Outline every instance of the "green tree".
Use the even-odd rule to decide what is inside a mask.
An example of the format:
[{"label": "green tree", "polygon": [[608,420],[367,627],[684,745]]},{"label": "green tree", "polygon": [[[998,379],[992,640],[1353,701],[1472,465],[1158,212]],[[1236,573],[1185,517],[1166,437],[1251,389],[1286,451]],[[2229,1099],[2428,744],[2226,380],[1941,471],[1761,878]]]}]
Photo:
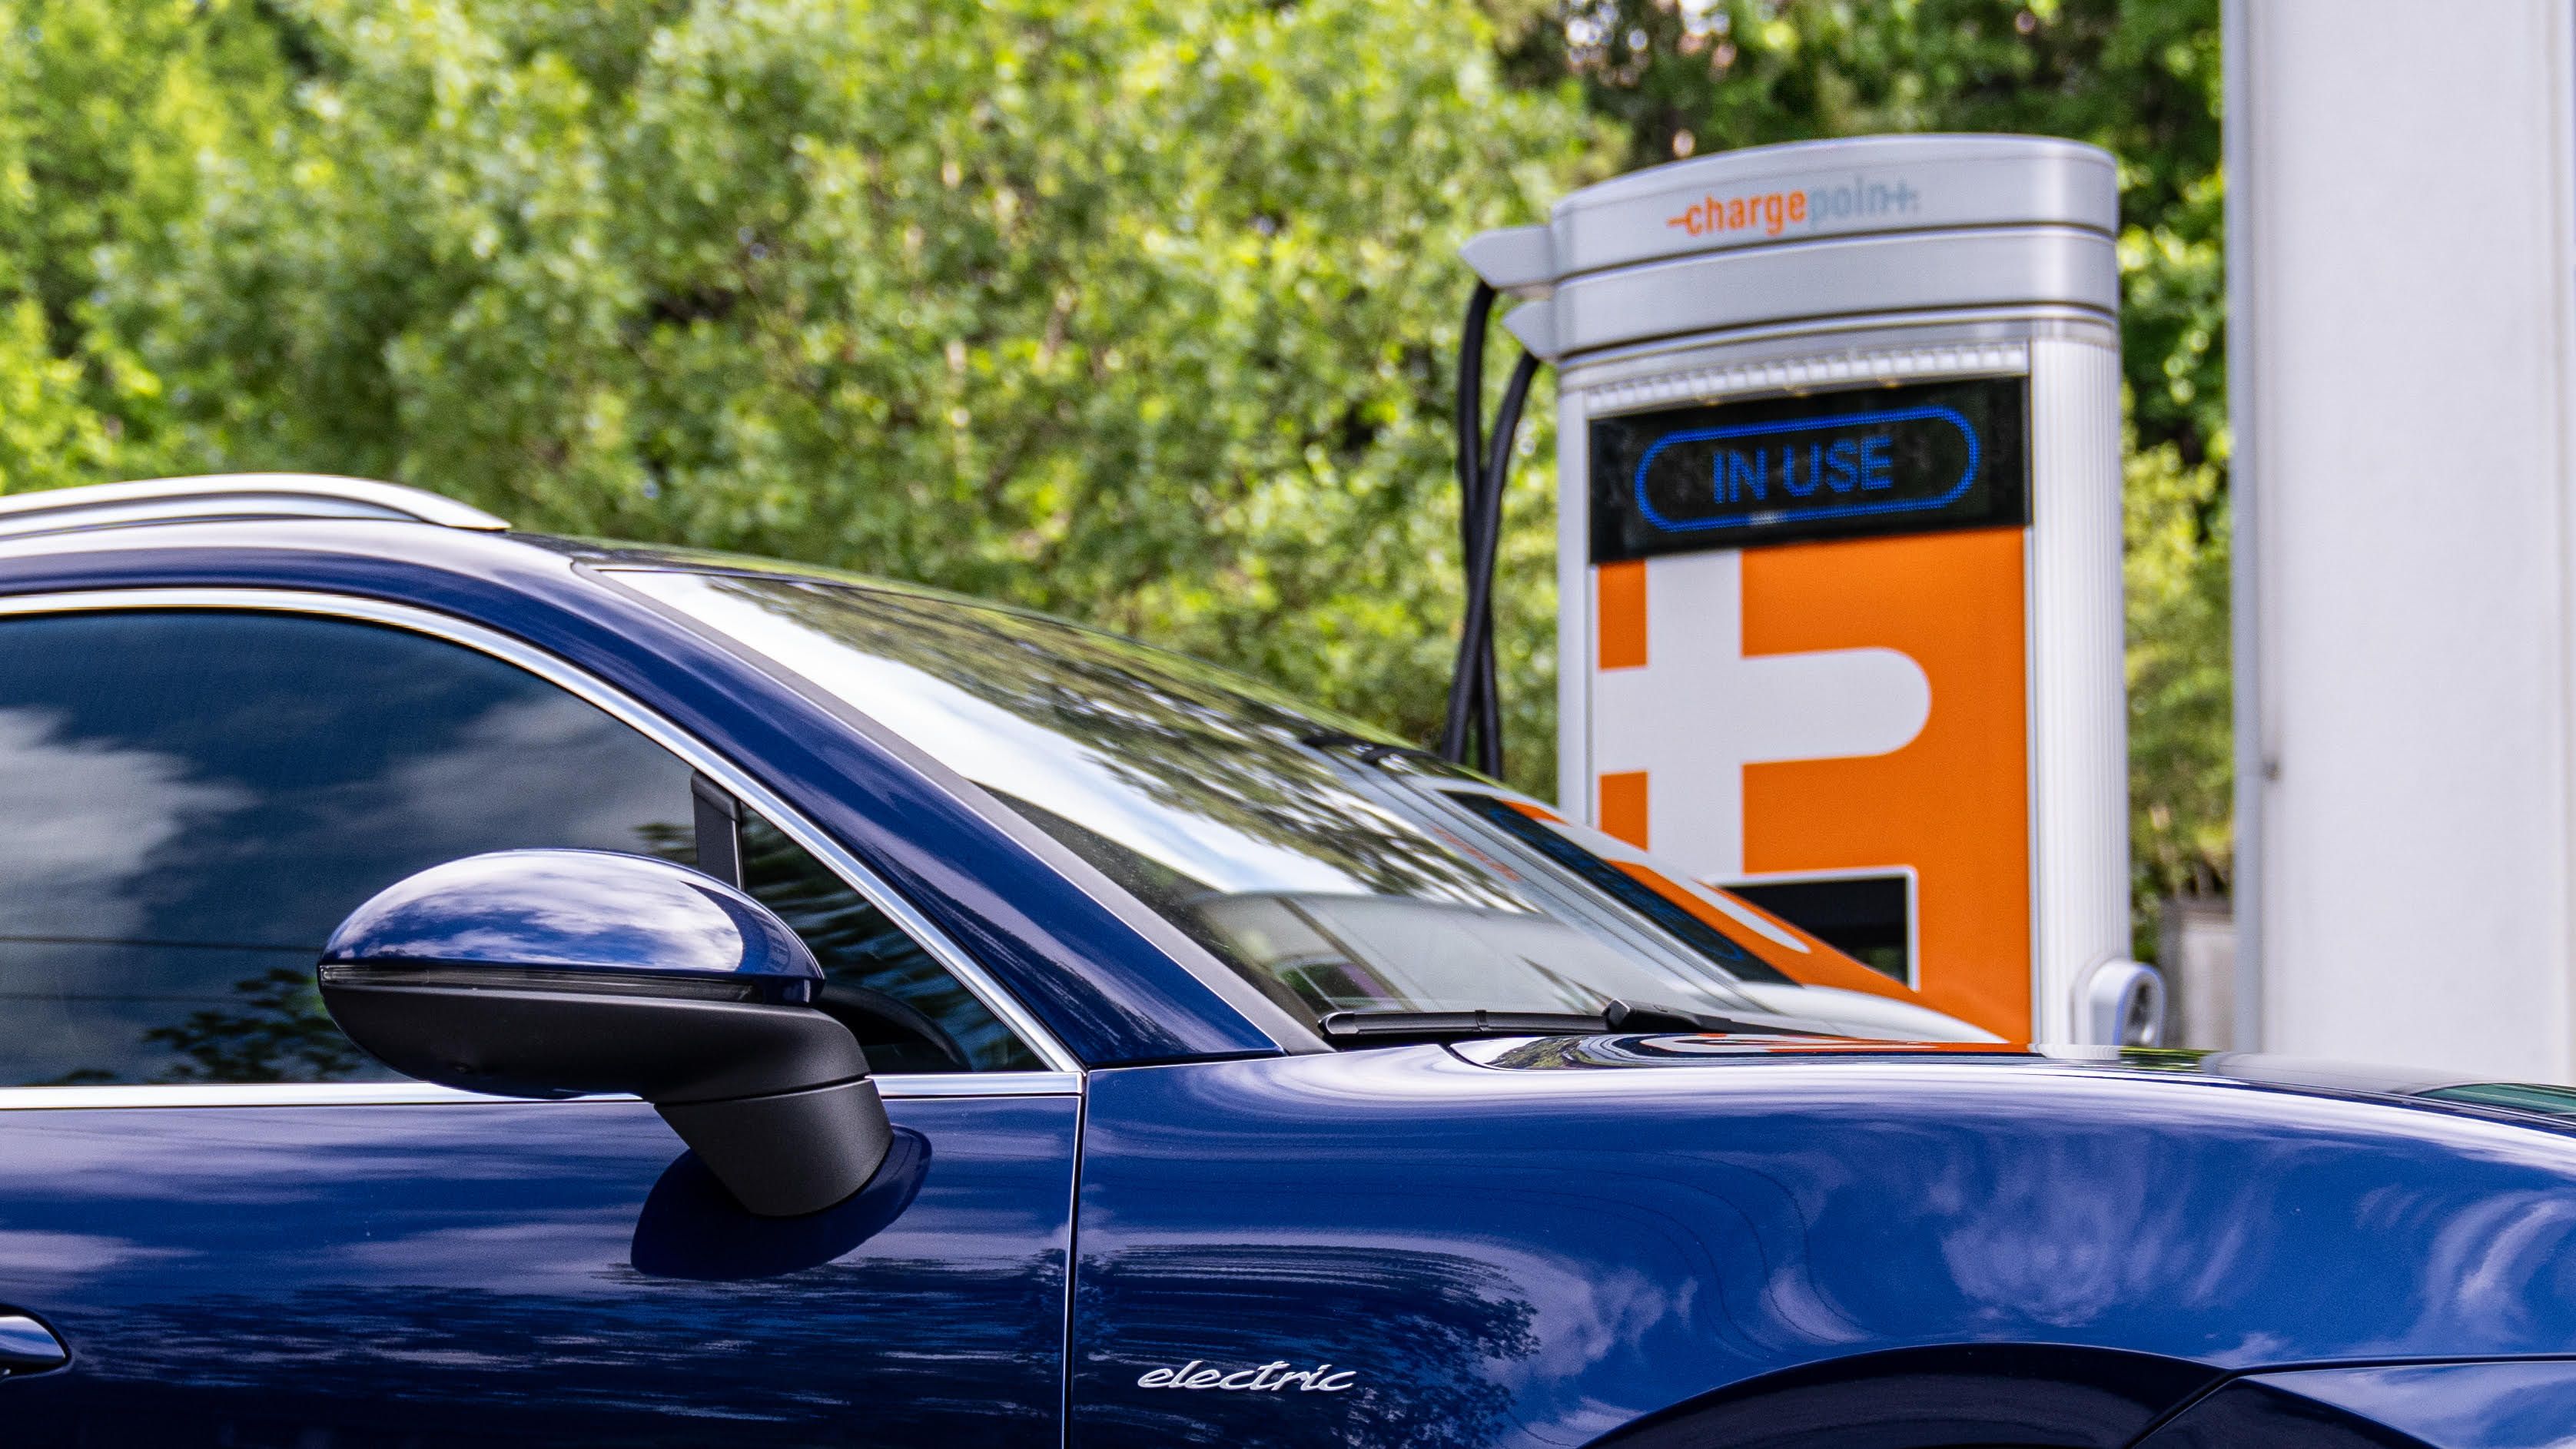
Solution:
[{"label": "green tree", "polygon": [[[272,26],[282,118],[212,127],[186,177],[192,204],[97,242],[98,314],[161,388],[149,417],[156,454],[199,466],[310,467],[399,478],[472,499],[533,527],[746,549],[897,575],[1064,612],[1244,668],[1422,738],[1436,729],[1458,593],[1446,419],[1461,240],[1479,229],[1529,220],[1578,177],[1599,135],[1566,93],[1501,85],[1488,28],[1468,3],[768,0],[600,7],[576,0],[470,0],[396,5],[303,0]],[[1551,570],[1527,503],[1505,601],[1521,740],[1550,734]],[[1547,789],[1551,751],[1523,748],[1527,783]]]},{"label": "green tree", "polygon": [[[2126,482],[2129,749],[2133,865],[2140,905],[2175,894],[2209,894],[2224,888],[2231,852],[2232,782],[2228,592],[2228,538],[2221,469],[2215,462],[2183,467],[2169,445],[2131,455]],[[2140,946],[2153,939],[2142,911]]]},{"label": "green tree", "polygon": [[162,386],[103,307],[111,279],[101,265],[119,244],[182,224],[199,205],[198,168],[280,117],[290,78],[284,32],[275,20],[241,0],[0,0],[0,492],[153,472],[169,459],[158,446]]}]

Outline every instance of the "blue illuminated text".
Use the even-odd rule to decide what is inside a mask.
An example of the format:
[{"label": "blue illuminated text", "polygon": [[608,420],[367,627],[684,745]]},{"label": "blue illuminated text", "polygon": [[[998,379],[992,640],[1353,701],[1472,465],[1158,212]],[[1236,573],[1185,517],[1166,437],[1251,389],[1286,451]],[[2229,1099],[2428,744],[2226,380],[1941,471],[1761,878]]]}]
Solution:
[{"label": "blue illuminated text", "polygon": [[[1777,487],[1790,499],[1814,497],[1820,488],[1838,494],[1892,489],[1892,436],[1882,433],[1863,439],[1840,439],[1831,443],[1785,444],[1778,449]],[[1772,469],[1773,451],[1767,447],[1723,449],[1713,459],[1715,501],[1723,504],[1768,501],[1775,479]]]},{"label": "blue illuminated text", "polygon": [[[1957,409],[1935,405],[1677,431],[1654,441],[1634,468],[1633,489],[1639,512],[1652,527],[1672,533],[1746,527],[1792,519],[1848,518],[1939,509],[1958,501],[1976,481],[1982,450],[1974,425]],[[1675,518],[1658,509],[1648,491],[1648,468],[1669,449],[1681,444],[1715,444],[1708,465],[1710,514]],[[1955,432],[1965,457],[1957,476],[1900,479],[1896,471],[1899,436],[1925,428]],[[1944,443],[1939,451],[1958,457],[1960,450]]]}]

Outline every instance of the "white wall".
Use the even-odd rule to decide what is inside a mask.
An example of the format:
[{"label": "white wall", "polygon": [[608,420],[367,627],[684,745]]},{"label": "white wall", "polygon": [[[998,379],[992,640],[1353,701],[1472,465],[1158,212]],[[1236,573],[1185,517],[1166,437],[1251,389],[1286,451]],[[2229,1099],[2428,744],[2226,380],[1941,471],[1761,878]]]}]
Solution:
[{"label": "white wall", "polygon": [[2448,1068],[2490,1077],[2569,1081],[2576,1070],[2569,871],[2576,860],[2576,804],[2571,804],[2571,573],[2570,348],[2571,70],[2567,0],[2486,0],[2434,7],[2394,0],[2230,0],[2228,19],[2232,397],[2238,445],[2239,912],[2252,970],[2237,1015],[2240,1046]]}]

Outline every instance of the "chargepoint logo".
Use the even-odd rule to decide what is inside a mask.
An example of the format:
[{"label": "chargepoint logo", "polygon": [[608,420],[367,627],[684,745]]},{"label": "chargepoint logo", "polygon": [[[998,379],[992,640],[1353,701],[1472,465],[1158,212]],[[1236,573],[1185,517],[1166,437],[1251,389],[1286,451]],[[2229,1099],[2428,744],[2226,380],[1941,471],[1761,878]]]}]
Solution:
[{"label": "chargepoint logo", "polygon": [[1229,1371],[1193,1360],[1177,1368],[1157,1368],[1147,1371],[1136,1381],[1139,1389],[1211,1390],[1243,1392],[1280,1392],[1294,1385],[1300,1392],[1340,1393],[1350,1390],[1355,1384],[1355,1370],[1335,1370],[1329,1362],[1310,1369],[1293,1369],[1287,1360]]},{"label": "chargepoint logo", "polygon": [[1665,220],[1666,227],[1681,229],[1693,238],[1755,229],[1770,237],[1792,229],[1902,217],[1919,211],[1923,195],[1902,178],[1874,179],[1856,175],[1843,181],[1732,196],[1706,195]]}]

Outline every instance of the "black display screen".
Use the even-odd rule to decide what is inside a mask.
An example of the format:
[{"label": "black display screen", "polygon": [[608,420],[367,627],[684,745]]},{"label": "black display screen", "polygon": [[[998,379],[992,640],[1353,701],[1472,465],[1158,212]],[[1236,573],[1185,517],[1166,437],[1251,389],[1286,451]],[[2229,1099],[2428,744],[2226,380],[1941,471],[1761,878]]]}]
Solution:
[{"label": "black display screen", "polygon": [[1787,541],[2028,523],[2027,380],[2004,378],[1891,386],[1660,410],[1599,418],[1590,425],[1591,558],[1594,563]]}]

